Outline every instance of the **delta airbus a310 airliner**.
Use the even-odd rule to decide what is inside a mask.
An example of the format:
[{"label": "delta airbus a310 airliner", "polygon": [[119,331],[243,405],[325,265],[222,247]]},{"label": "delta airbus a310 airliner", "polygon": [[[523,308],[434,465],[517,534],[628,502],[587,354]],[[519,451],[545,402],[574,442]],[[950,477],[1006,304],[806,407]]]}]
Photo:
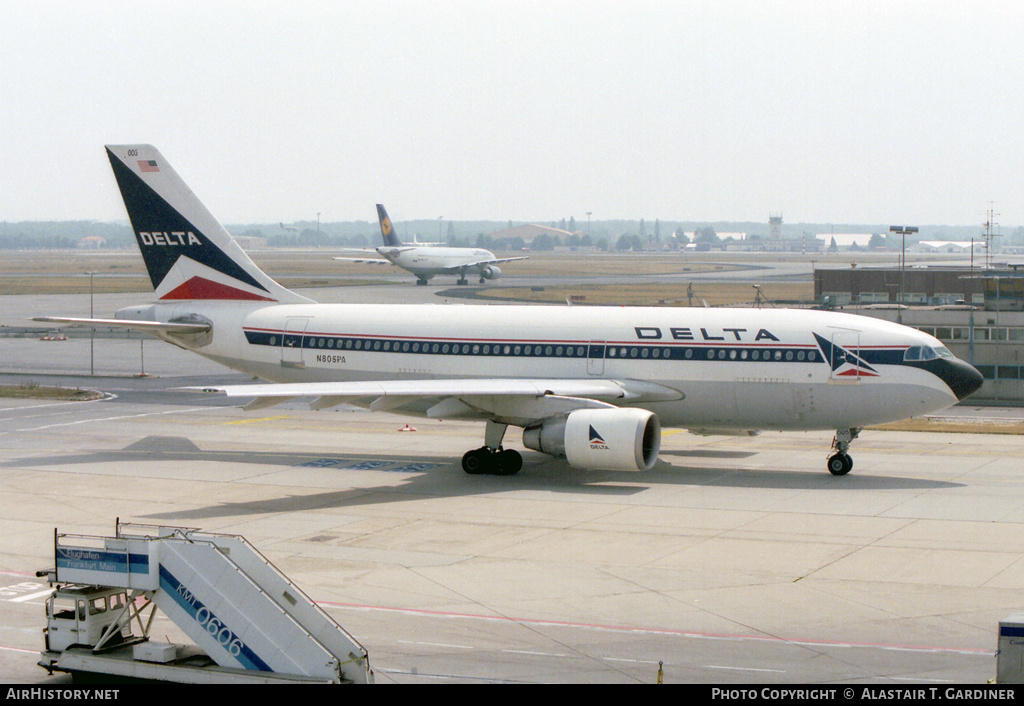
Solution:
[{"label": "delta airbus a310 airliner", "polygon": [[269,382],[216,388],[230,397],[251,398],[246,409],[257,409],[300,397],[313,397],[316,410],[345,403],[380,411],[400,411],[440,419],[472,419],[485,421],[484,445],[463,455],[462,466],[467,473],[515,474],[523,466],[520,452],[502,446],[508,425],[523,428],[522,445],[587,470],[641,471],[653,468],[658,458],[662,426],[685,428],[700,434],[744,434],[767,430],[836,430],[827,467],[835,476],[850,472],[849,446],[861,428],[945,409],[980,388],[982,376],[929,335],[897,324],[849,314],[816,310],[462,305],[318,304],[279,285],[252,262],[155,148],[148,145],[107,146],[108,155],[156,294],[156,303],[122,309],[111,319],[39,318],[47,322],[117,326],[144,332]]}]

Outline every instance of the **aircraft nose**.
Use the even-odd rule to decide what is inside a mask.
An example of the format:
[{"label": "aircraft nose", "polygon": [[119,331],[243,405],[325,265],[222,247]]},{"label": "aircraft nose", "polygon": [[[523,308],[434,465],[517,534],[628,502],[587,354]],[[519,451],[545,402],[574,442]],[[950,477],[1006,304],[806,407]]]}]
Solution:
[{"label": "aircraft nose", "polygon": [[960,401],[964,399],[979,389],[983,383],[983,375],[971,365],[961,360],[947,361],[949,365],[941,377]]}]

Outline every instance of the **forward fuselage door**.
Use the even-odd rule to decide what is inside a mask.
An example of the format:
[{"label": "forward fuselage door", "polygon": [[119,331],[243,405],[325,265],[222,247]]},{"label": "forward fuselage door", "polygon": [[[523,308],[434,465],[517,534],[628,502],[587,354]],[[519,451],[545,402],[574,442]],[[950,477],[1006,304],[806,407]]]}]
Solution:
[{"label": "forward fuselage door", "polygon": [[606,346],[606,341],[590,341],[588,349],[587,370],[589,375],[604,375],[604,362]]},{"label": "forward fuselage door", "polygon": [[830,363],[832,380],[857,381],[860,377],[861,369],[858,363],[861,354],[860,347],[861,331],[846,329],[833,332],[832,337],[831,358]]},{"label": "forward fuselage door", "polygon": [[281,364],[285,367],[304,367],[303,341],[305,332],[309,322],[309,318],[288,318],[286,322],[285,329],[282,337],[281,358]]}]

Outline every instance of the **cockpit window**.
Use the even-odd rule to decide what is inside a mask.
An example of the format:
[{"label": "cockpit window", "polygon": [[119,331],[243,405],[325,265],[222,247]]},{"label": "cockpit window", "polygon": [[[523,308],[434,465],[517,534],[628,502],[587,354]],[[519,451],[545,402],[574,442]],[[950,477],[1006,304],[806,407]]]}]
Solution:
[{"label": "cockpit window", "polygon": [[904,361],[912,362],[933,360],[939,358],[952,358],[954,357],[950,351],[944,347],[918,346],[910,346],[905,352]]}]

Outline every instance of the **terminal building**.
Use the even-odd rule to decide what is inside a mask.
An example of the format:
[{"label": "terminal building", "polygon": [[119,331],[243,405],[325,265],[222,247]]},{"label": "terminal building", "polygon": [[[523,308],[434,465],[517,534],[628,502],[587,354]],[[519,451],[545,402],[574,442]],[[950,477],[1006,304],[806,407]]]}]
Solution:
[{"label": "terminal building", "polygon": [[937,267],[816,269],[814,273],[815,300],[823,306],[885,319],[916,328],[939,339],[958,357],[973,364],[984,376],[985,382],[973,399],[1024,405],[1024,269],[1006,265],[1001,268]]}]

